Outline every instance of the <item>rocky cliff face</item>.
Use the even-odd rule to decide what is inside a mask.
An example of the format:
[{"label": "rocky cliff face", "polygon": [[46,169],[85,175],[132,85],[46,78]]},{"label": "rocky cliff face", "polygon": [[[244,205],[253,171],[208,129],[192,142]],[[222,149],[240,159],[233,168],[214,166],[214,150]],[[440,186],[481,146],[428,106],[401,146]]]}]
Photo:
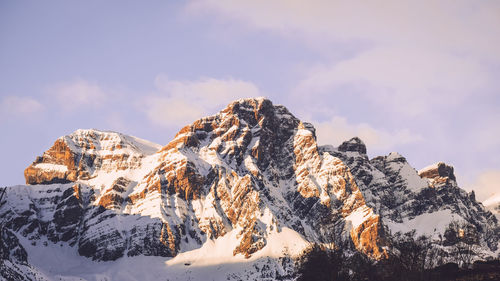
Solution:
[{"label": "rocky cliff face", "polygon": [[78,130],[71,134],[57,139],[52,147],[34,161],[25,171],[26,184],[46,184],[74,182],[78,180],[88,180],[96,177],[100,174],[114,172],[122,170],[133,170],[141,167],[142,160],[146,155],[154,153],[159,149],[159,145],[154,144],[147,141],[113,132],[103,132],[95,130]]},{"label": "rocky cliff face", "polygon": [[[149,213],[162,219],[171,234],[168,241],[164,241],[175,253],[183,248],[186,240],[199,243],[222,236],[231,231],[237,231],[240,240],[233,253],[248,257],[265,246],[270,230],[287,227],[307,237],[333,228],[334,221],[321,221],[325,217],[339,216],[353,224],[345,226],[357,248],[374,258],[380,258],[383,252],[377,243],[379,230],[378,217],[364,202],[363,197],[347,167],[338,159],[326,153],[319,154],[313,127],[298,120],[283,107],[273,105],[268,99],[236,101],[215,116],[202,119],[182,129],[173,140],[159,152],[160,164],[140,182],[129,196],[131,203],[124,208],[131,213]],[[148,204],[156,201],[159,208],[150,209]]]},{"label": "rocky cliff face", "polygon": [[369,160],[364,143],[358,137],[345,142],[337,148],[317,146],[314,126],[295,118],[285,107],[272,104],[267,98],[237,100],[214,116],[203,118],[181,129],[172,141],[163,147],[132,137],[117,133],[92,130],[79,130],[56,141],[54,145],[25,170],[27,186],[8,187],[7,203],[0,208],[1,221],[10,230],[36,244],[45,239],[52,243],[66,243],[83,256],[102,261],[137,255],[175,257],[223,240],[233,256],[247,258],[261,255],[276,247],[274,237],[293,234],[294,239],[280,243],[278,256],[297,254],[308,242],[333,242],[349,251],[358,251],[373,259],[385,258],[390,233],[417,228],[416,222],[424,216],[439,216],[439,221],[429,223],[435,234],[442,233],[444,224],[455,218],[460,218],[474,223],[481,231],[482,247],[491,253],[497,250],[498,242],[497,223],[495,217],[476,202],[474,196],[458,188],[452,167],[440,163],[417,173],[400,154],[394,153]]},{"label": "rocky cliff face", "polygon": [[[452,166],[440,162],[418,171],[411,167],[404,157],[396,153],[370,159],[363,152],[365,148],[359,148],[359,140],[354,139],[346,142],[351,149],[340,150],[336,151],[329,147],[321,148],[325,151],[329,151],[344,161],[350,168],[359,185],[368,205],[378,214],[382,217],[388,232],[407,232],[415,229],[419,235],[428,235],[437,240],[442,238],[445,229],[451,221],[465,221],[474,225],[479,231],[480,243],[485,250],[495,254],[499,249],[499,228],[497,218],[476,200],[473,192],[469,193],[458,187]],[[355,142],[358,146],[352,146]]]},{"label": "rocky cliff face", "polygon": [[449,185],[457,186],[453,167],[446,164],[442,162],[440,162],[423,169],[418,172],[419,176],[428,180],[431,187],[440,187],[444,186]]}]

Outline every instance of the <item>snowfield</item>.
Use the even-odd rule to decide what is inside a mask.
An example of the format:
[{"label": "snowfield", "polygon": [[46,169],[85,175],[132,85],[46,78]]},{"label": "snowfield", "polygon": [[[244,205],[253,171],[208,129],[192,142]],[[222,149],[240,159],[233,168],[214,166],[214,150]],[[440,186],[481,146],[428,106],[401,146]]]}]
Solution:
[{"label": "snowfield", "polygon": [[[92,260],[78,255],[77,250],[64,243],[56,244],[45,241],[38,241],[35,246],[28,240],[21,237],[23,245],[29,253],[29,263],[34,267],[37,274],[38,280],[57,280],[74,281],[78,280],[95,281],[109,281],[113,280],[128,281],[150,281],[163,280],[167,281],[182,280],[202,281],[235,280],[275,280],[277,274],[281,276],[291,276],[293,265],[291,257],[296,256],[307,246],[307,242],[297,233],[289,229],[283,229],[281,233],[276,233],[270,237],[270,244],[248,260],[241,256],[233,256],[231,248],[227,244],[235,244],[237,240],[234,234],[230,233],[214,241],[209,240],[201,248],[179,254],[174,258],[147,256],[124,257],[114,261],[105,262]],[[288,252],[283,252],[284,248]]]}]

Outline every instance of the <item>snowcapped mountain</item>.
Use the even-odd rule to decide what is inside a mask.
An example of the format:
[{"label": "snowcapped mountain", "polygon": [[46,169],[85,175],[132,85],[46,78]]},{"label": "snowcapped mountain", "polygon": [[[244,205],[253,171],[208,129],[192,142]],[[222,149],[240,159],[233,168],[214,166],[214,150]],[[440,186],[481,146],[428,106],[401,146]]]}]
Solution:
[{"label": "snowcapped mountain", "polygon": [[162,146],[135,137],[127,136],[113,132],[103,132],[95,130],[78,130],[69,135],[61,137],[55,141],[54,145],[41,156],[36,159],[25,171],[26,183],[30,185],[74,182],[78,180],[89,180],[99,177],[102,181],[103,176],[98,176],[100,175],[113,173],[112,178],[119,171],[125,170],[127,174],[140,168],[145,157],[154,153]]},{"label": "snowcapped mountain", "polygon": [[499,239],[497,219],[470,195],[458,187],[451,166],[439,163],[418,172],[410,166],[404,157],[396,153],[369,159],[363,142],[356,137],[337,147],[317,145],[314,125],[300,121],[285,108],[264,98],[236,100],[216,115],[200,119],[180,130],[173,140],[163,147],[138,138],[111,132],[92,130],[80,130],[56,140],[55,144],[25,170],[26,186],[13,186],[6,189],[5,202],[0,208],[0,220],[5,230],[2,253],[10,253],[4,267],[9,276],[26,276],[26,280],[44,280],[80,278],[98,280],[105,275],[124,280],[157,280],[159,275],[171,280],[225,280],[250,279],[260,280],[293,279],[293,261],[310,242],[326,243],[333,239],[348,252],[359,252],[375,260],[384,259],[390,246],[390,233],[415,229],[420,233],[438,237],[452,220],[465,220],[475,225],[479,231],[482,254],[497,256]]}]

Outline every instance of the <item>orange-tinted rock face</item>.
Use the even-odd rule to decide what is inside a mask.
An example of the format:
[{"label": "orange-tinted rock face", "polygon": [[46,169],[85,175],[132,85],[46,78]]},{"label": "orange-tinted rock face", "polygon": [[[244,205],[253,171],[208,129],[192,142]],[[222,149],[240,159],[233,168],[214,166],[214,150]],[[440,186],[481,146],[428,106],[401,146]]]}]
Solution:
[{"label": "orange-tinted rock face", "polygon": [[350,233],[351,238],[356,248],[361,252],[365,253],[366,255],[375,259],[383,259],[388,257],[386,250],[380,247],[384,244],[383,239],[383,235],[380,220],[378,215],[371,217],[358,226],[352,229]]},{"label": "orange-tinted rock face", "polygon": [[107,209],[114,209],[118,210],[122,208],[122,206],[126,199],[124,193],[126,192],[127,188],[131,181],[123,177],[120,177],[114,181],[111,186],[107,187],[106,189],[102,191],[103,195],[99,197],[98,205],[99,205]]},{"label": "orange-tinted rock face", "polygon": [[[216,189],[219,196],[220,203],[225,215],[229,220],[233,228],[241,229],[238,234],[240,241],[239,245],[233,250],[233,255],[241,254],[248,258],[257,251],[263,248],[266,244],[265,240],[263,236],[263,231],[257,226],[257,218],[261,212],[259,207],[260,201],[259,191],[254,190],[250,174],[240,178],[234,171],[231,174],[223,176],[220,183]],[[229,191],[233,195],[229,197]],[[230,186],[230,190],[226,189]]]},{"label": "orange-tinted rock face", "polygon": [[58,139],[50,149],[44,153],[42,157],[38,157],[24,172],[27,185],[28,184],[38,184],[61,183],[75,181],[81,173],[75,165],[75,155],[63,140]]},{"label": "orange-tinted rock face", "polygon": [[147,194],[151,192],[156,192],[161,195],[164,191],[170,195],[177,195],[186,200],[195,200],[200,198],[202,188],[205,181],[205,178],[199,174],[194,164],[184,158],[170,162],[161,164],[145,177],[144,182],[144,190],[140,193],[131,194],[129,197],[132,202],[134,202],[140,199],[144,199]]},{"label": "orange-tinted rock face", "polygon": [[198,199],[204,182],[204,178],[198,174],[196,168],[191,162],[187,161],[181,161],[176,165],[166,166],[163,170],[165,174],[165,178],[167,181],[167,192],[171,194],[175,193],[178,194],[186,200]]},{"label": "orange-tinted rock face", "polygon": [[56,164],[62,165],[66,166],[70,168],[75,168],[75,162],[74,155],[66,143],[62,139],[58,139],[50,149],[44,154],[42,162],[44,160],[51,163]]},{"label": "orange-tinted rock face", "polygon": [[100,172],[109,172],[139,168],[145,155],[138,147],[133,138],[128,138],[120,134],[111,132],[103,132],[92,130],[79,130],[69,135],[61,138],[54,143],[52,147],[34,161],[25,171],[26,184],[43,184],[73,182],[77,180],[87,180],[95,176]]},{"label": "orange-tinted rock face", "polygon": [[169,224],[168,223],[164,223],[162,227],[160,237],[160,241],[166,246],[167,246],[170,251],[171,256],[173,256],[177,255],[179,248],[179,237],[175,235],[174,234]]},{"label": "orange-tinted rock face", "polygon": [[[299,124],[297,133],[294,137],[295,171],[297,183],[297,191],[305,198],[318,198],[320,203],[328,208],[332,214],[340,211],[341,216],[348,222],[352,224],[350,232],[351,239],[357,250],[372,258],[379,259],[385,257],[385,252],[381,249],[380,229],[382,229],[378,215],[374,214],[372,209],[367,206],[362,194],[357,185],[354,178],[349,169],[341,160],[326,153],[321,155],[318,151],[314,134],[305,128],[304,124]],[[341,206],[334,206],[330,203],[334,201],[341,202]]]},{"label": "orange-tinted rock face", "polygon": [[77,200],[81,201],[82,199],[82,197],[81,188],[79,184],[74,184],[73,187],[74,195],[77,199]]},{"label": "orange-tinted rock face", "polygon": [[110,209],[119,209],[122,204],[123,204],[124,200],[122,196],[118,194],[113,193],[109,193],[102,196],[99,201],[99,205],[105,208]]},{"label": "orange-tinted rock face", "polygon": [[418,173],[420,177],[428,179],[431,187],[437,187],[446,185],[451,183],[455,183],[456,179],[454,173],[454,168],[451,166],[445,164],[445,163],[440,162],[422,170]]},{"label": "orange-tinted rock face", "polygon": [[233,255],[241,254],[245,256],[245,258],[250,258],[252,254],[263,248],[267,244],[256,226],[256,222],[254,218],[253,220],[248,220],[243,229],[239,234],[240,239],[240,243],[233,251]]}]

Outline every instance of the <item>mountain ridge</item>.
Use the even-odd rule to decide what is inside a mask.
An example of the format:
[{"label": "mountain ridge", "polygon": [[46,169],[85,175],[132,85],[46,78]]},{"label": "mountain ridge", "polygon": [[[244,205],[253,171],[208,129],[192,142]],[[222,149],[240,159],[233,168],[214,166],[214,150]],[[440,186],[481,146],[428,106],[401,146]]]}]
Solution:
[{"label": "mountain ridge", "polygon": [[[277,260],[298,255],[310,243],[335,243],[351,253],[359,252],[375,260],[386,258],[391,233],[416,229],[437,239],[449,222],[456,219],[471,222],[481,231],[481,252],[498,256],[498,232],[495,236],[496,218],[458,186],[451,166],[440,163],[417,172],[399,153],[368,159],[363,141],[354,137],[337,147],[317,145],[314,126],[298,119],[285,108],[264,98],[237,100],[218,113],[198,120],[180,130],[171,142],[162,147],[137,138],[107,131],[79,130],[55,141],[54,145],[25,170],[27,185],[7,188],[7,202],[15,202],[14,206],[1,206],[2,223],[13,232],[34,243],[47,239],[49,243],[68,245],[81,255],[99,261],[113,261],[124,257],[155,256],[172,258],[167,264],[207,264],[210,253],[221,252],[217,259],[225,262],[274,257],[273,269],[289,275],[289,265],[278,265]],[[425,229],[420,228],[424,220],[434,217],[439,219]],[[223,246],[216,241],[226,241]]]}]

